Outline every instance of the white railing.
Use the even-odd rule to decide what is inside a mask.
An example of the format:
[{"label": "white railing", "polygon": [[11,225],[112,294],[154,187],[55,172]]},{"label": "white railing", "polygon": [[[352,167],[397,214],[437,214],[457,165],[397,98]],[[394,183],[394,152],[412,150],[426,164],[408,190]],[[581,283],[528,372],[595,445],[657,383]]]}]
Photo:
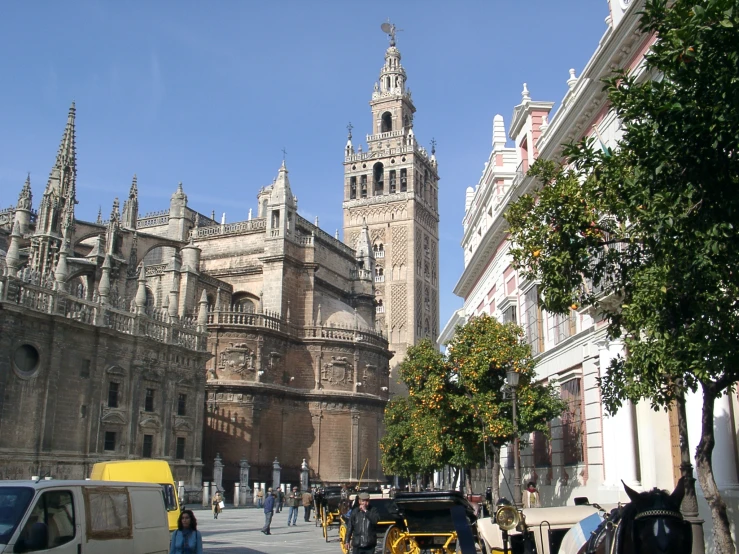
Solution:
[{"label": "white railing", "polygon": [[385,281],[385,276],[383,275],[376,275],[374,279],[374,282],[377,283],[384,283]]}]

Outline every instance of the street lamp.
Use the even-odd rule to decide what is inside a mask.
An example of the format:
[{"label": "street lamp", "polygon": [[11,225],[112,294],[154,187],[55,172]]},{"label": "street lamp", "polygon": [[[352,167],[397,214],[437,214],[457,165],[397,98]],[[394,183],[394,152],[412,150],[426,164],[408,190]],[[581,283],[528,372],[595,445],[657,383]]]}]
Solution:
[{"label": "street lamp", "polygon": [[506,373],[506,381],[511,391],[512,401],[513,434],[514,462],[514,480],[513,497],[514,505],[518,508],[522,507],[521,473],[520,466],[520,449],[517,419],[517,404],[516,391],[519,384],[519,380],[520,374],[509,366]]}]

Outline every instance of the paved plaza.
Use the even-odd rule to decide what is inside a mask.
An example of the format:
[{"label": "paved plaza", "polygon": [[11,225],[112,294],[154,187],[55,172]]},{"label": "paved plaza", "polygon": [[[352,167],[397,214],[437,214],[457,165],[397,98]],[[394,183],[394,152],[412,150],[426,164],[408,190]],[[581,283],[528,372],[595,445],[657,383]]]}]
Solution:
[{"label": "paved plaza", "polygon": [[263,511],[255,508],[238,509],[226,508],[215,521],[211,512],[206,510],[195,510],[195,515],[198,521],[198,528],[203,534],[204,551],[211,553],[238,554],[284,554],[301,553],[324,554],[341,554],[341,549],[338,537],[338,527],[332,527],[329,537],[329,543],[325,541],[320,527],[316,527],[313,519],[307,524],[303,519],[303,509],[301,506],[296,526],[287,526],[288,509],[284,509],[279,513],[275,513],[271,527],[272,535],[266,536],[260,531],[264,523]]}]

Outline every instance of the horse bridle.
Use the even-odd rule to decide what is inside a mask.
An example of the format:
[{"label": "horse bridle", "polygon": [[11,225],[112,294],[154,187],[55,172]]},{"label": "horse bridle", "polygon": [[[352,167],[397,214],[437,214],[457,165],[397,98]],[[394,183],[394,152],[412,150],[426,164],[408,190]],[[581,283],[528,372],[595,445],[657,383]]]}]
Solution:
[{"label": "horse bridle", "polygon": [[633,520],[658,517],[669,517],[677,519],[682,520],[684,519],[682,513],[670,510],[658,509],[653,510],[648,510],[643,512],[637,513]]}]

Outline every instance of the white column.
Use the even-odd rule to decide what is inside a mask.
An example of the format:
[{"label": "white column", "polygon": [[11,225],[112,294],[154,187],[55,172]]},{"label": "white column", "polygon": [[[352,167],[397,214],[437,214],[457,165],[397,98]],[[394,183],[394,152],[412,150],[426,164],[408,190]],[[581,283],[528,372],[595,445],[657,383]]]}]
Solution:
[{"label": "white column", "polygon": [[[637,464],[637,445],[635,434],[634,419],[634,407],[631,402],[625,401],[617,413],[612,416],[606,415],[604,408],[603,419],[604,486],[621,488],[621,479],[630,487],[639,487]],[[619,354],[623,355],[623,342],[619,341],[599,344],[600,364],[600,376],[604,377],[612,359],[616,358]]]},{"label": "white column", "polygon": [[240,482],[238,482],[234,484],[234,499],[233,503],[234,507],[238,507],[240,504],[240,499],[241,491]]},{"label": "white column", "polygon": [[[715,444],[712,457],[712,463],[715,481],[720,491],[731,489],[739,490],[739,484],[736,465],[737,447],[733,433],[731,406],[731,400],[729,396],[725,395],[714,401],[714,428]],[[696,467],[695,453],[701,437],[703,401],[702,388],[694,393],[688,393],[686,403],[689,442],[694,468]]]}]

